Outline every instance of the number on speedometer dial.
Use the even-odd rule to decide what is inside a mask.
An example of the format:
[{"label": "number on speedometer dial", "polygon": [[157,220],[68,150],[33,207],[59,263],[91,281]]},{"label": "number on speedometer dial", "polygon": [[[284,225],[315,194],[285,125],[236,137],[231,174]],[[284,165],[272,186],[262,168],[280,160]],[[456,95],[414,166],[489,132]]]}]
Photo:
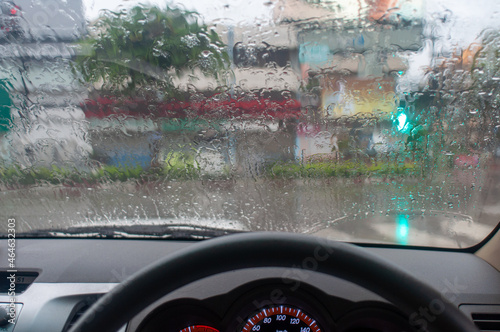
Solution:
[{"label": "number on speedometer dial", "polygon": [[286,306],[277,306],[275,307],[267,308],[262,310],[248,319],[246,325],[242,328],[242,332],[318,332],[322,332],[316,321],[300,309]]}]

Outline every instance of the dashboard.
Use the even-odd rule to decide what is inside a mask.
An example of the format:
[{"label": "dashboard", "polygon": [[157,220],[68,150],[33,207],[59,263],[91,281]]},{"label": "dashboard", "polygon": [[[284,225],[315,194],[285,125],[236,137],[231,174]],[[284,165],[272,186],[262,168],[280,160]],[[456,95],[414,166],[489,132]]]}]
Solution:
[{"label": "dashboard", "polygon": [[[160,298],[134,317],[119,331],[142,332],[156,331],[187,332],[286,332],[394,332],[419,330],[416,322],[408,319],[395,306],[373,293],[350,282],[325,274],[293,268],[250,268],[218,274],[196,281]],[[29,278],[22,293],[16,296],[16,323],[0,326],[0,331],[67,331],[93,302],[131,275],[166,255],[195,244],[191,241],[103,239],[18,239],[17,244],[17,269],[34,277]],[[494,319],[487,324],[500,323],[500,272],[470,252],[381,247],[366,247],[368,251],[402,267],[418,278],[431,285],[472,317],[489,317]],[[0,294],[0,303],[7,304],[9,300],[8,294]],[[1,252],[7,249],[6,241],[0,241]]]},{"label": "dashboard", "polygon": [[255,332],[285,331],[292,332],[349,331],[409,331],[413,329],[404,316],[395,308],[382,302],[370,301],[353,302],[345,299],[329,295],[307,284],[284,283],[281,279],[266,279],[261,280],[243,285],[228,293],[202,300],[190,299],[186,298],[172,301],[160,306],[141,321],[138,331],[147,332],[157,331],[188,332],[220,332],[224,331]]}]

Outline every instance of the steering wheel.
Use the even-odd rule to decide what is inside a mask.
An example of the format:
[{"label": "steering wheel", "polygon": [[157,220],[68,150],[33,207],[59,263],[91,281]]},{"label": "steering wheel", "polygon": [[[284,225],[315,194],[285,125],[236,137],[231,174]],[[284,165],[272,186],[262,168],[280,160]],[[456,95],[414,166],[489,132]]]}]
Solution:
[{"label": "steering wheel", "polygon": [[231,235],[200,242],[174,253],[136,273],[103,296],[87,310],[69,332],[115,332],[131,318],[152,303],[168,293],[197,280],[213,275],[233,270],[257,267],[281,267],[288,268],[306,265],[308,269],[338,277],[363,287],[383,297],[394,304],[410,317],[410,321],[419,322],[418,331],[433,331],[478,332],[477,328],[467,316],[435,290],[393,264],[357,246],[310,236],[287,233],[262,233],[258,232]]}]

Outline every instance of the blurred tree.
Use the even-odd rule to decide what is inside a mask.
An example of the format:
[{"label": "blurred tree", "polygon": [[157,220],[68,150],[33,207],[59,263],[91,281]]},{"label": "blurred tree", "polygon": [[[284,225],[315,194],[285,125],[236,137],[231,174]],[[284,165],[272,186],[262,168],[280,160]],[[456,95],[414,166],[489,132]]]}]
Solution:
[{"label": "blurred tree", "polygon": [[471,108],[481,109],[490,111],[494,110],[498,111],[500,108],[500,32],[496,30],[488,30],[482,33],[482,47],[475,53],[471,70],[471,79],[472,77],[471,92],[467,97]]},{"label": "blurred tree", "polygon": [[496,144],[494,136],[494,129],[500,125],[500,31],[488,29],[484,31],[481,36],[481,45],[472,45],[465,51],[461,58],[462,69],[471,69],[462,74],[458,73],[462,77],[462,91],[458,90],[456,104],[460,108],[463,114],[461,118],[464,124],[465,131],[463,136],[466,142],[464,145],[470,152],[475,151],[477,152],[483,148],[487,147],[492,148]]},{"label": "blurred tree", "polygon": [[172,81],[172,75],[178,75],[187,70],[199,69],[206,75],[219,78],[229,59],[224,47],[217,33],[198,23],[198,13],[172,7],[161,8],[154,6],[139,5],[129,10],[117,12],[107,11],[93,24],[88,38],[82,41],[84,55],[78,57],[77,63],[85,81],[99,85],[101,90],[113,92],[152,91],[168,96],[176,92]]},{"label": "blurred tree", "polygon": [[434,107],[437,111],[434,118],[440,127],[445,126],[454,133],[455,139],[451,140],[440,149],[457,154],[477,152],[485,148],[490,149],[495,147],[500,137],[495,138],[496,129],[500,124],[500,31],[489,29],[482,32],[480,37],[481,43],[473,43],[467,48],[456,53],[450,58],[446,59],[439,65],[429,70],[427,77],[428,81],[423,93],[432,99],[427,107]]}]

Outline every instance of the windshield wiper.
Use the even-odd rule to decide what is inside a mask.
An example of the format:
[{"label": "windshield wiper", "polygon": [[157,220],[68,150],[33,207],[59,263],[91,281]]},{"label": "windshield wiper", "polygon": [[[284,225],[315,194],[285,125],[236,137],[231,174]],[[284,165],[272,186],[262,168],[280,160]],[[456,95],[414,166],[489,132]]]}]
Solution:
[{"label": "windshield wiper", "polygon": [[[207,239],[235,233],[245,232],[246,230],[229,229],[197,225],[176,224],[160,225],[139,224],[135,225],[109,225],[87,226],[77,226],[65,228],[53,229],[45,229],[27,232],[16,233],[16,237],[21,238],[65,238],[69,237],[76,238],[134,238],[163,239],[173,239],[196,240]],[[2,233],[1,237],[7,236]]]}]

